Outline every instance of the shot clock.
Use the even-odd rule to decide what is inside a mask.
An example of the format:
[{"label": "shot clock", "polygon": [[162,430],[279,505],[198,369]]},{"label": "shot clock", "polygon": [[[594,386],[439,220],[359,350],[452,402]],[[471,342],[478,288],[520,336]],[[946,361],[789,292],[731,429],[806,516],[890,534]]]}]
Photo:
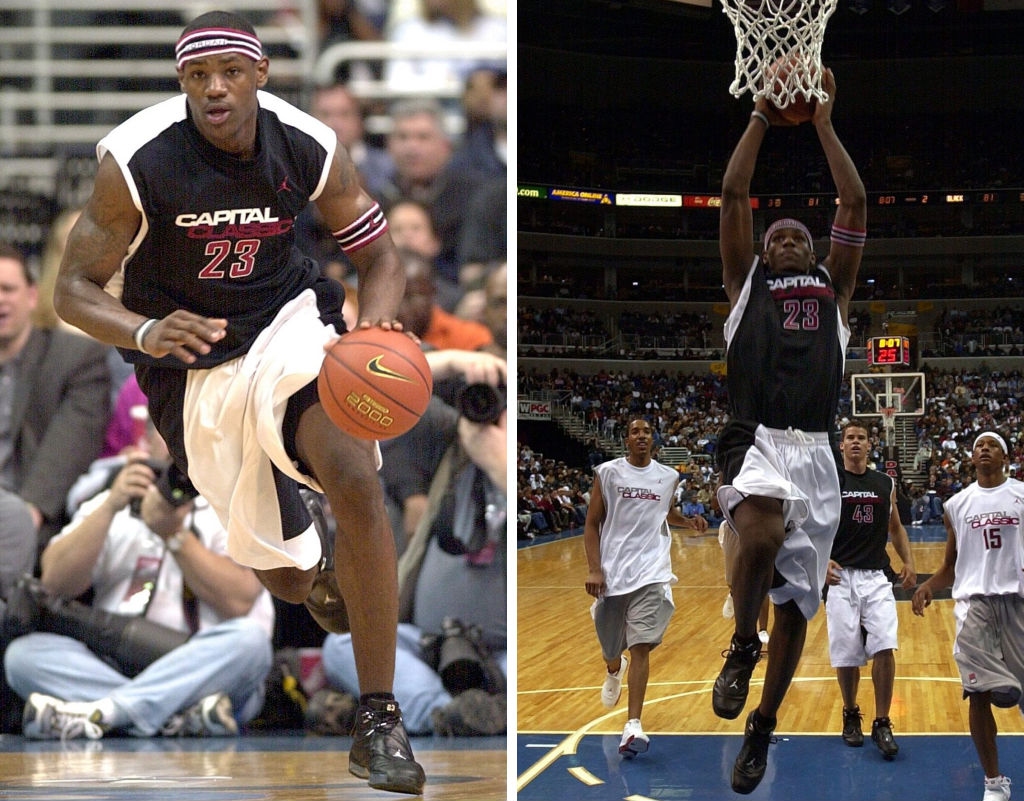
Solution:
[{"label": "shot clock", "polygon": [[869,366],[900,367],[910,367],[910,346],[908,337],[898,336],[870,337],[867,344],[867,360]]}]

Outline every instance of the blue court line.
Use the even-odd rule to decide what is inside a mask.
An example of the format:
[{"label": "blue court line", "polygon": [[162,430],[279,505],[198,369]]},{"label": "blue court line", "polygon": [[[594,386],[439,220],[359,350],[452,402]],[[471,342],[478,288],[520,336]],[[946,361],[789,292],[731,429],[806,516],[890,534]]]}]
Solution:
[{"label": "blue court line", "polygon": [[[867,736],[863,748],[846,747],[838,732],[826,735],[777,735],[777,743],[771,746],[765,779],[748,798],[806,801],[975,801],[983,795],[983,774],[969,735],[895,735],[901,751],[892,762],[885,761]],[[717,801],[740,797],[730,789],[730,774],[743,738],[736,735],[696,735],[651,733],[650,751],[626,761],[618,753],[619,734],[584,734],[572,752],[563,754],[532,776],[529,772],[566,738],[563,734],[530,733],[517,735],[517,758],[519,777],[518,801],[644,801],[648,799],[685,799],[689,801]],[[1024,735],[1000,734],[998,740],[1001,769],[1024,784]]]}]

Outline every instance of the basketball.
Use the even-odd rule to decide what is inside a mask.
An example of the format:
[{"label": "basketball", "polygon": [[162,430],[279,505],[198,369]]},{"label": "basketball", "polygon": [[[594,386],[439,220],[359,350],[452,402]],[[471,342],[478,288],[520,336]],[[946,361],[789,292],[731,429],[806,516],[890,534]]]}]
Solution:
[{"label": "basketball", "polygon": [[[790,78],[790,71],[800,66],[796,56],[790,55],[781,57],[765,70],[765,83],[769,88],[767,99],[784,119],[793,124],[800,124],[808,121],[814,116],[814,102],[808,100],[802,92],[792,86],[787,89],[787,82]],[[790,98],[788,104],[784,106],[777,105],[771,96],[787,92]],[[797,86],[801,85],[798,78]]]},{"label": "basketball", "polygon": [[405,333],[375,328],[357,330],[343,335],[326,354],[318,379],[318,391],[321,404],[331,421],[340,429],[360,439],[384,440],[399,436],[413,427],[427,408],[432,392],[432,374],[420,347]]}]

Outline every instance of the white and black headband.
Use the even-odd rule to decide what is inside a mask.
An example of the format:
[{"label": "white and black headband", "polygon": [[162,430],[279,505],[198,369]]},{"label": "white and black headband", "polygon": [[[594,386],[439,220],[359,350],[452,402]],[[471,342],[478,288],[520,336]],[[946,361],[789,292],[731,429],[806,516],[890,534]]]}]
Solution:
[{"label": "white and black headband", "polygon": [[177,68],[180,70],[187,61],[196,58],[232,53],[236,53],[256,61],[264,57],[260,40],[253,34],[231,28],[204,28],[184,33],[176,44],[175,55]]}]

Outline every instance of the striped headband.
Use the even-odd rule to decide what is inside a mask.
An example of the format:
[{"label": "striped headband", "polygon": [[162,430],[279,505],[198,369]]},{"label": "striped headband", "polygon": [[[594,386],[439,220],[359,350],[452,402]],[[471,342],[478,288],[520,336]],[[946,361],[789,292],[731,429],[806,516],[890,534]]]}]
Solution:
[{"label": "striped headband", "polygon": [[261,41],[253,34],[238,30],[226,28],[204,28],[184,33],[176,44],[175,55],[178,70],[182,68],[186,61],[196,58],[231,53],[236,53],[256,61],[260,60],[263,56]]},{"label": "striped headband", "polygon": [[989,437],[997,441],[1000,445],[1005,455],[1008,455],[1008,451],[1006,443],[1002,436],[992,431],[987,431],[979,434],[976,438],[972,446],[972,451],[977,447],[979,440],[985,437]]},{"label": "striped headband", "polygon": [[766,232],[764,239],[764,250],[767,250],[772,235],[777,231],[784,228],[790,228],[798,230],[804,235],[808,243],[809,248],[813,251],[814,249],[813,239],[808,228],[798,220],[790,218],[784,218],[776,221],[770,225]]}]

